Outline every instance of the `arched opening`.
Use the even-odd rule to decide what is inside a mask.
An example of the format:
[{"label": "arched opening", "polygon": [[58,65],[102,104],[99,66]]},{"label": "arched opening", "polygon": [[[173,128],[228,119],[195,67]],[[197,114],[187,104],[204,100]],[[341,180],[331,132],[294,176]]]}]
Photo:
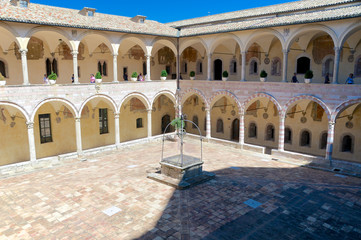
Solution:
[{"label": "arched opening", "polygon": [[194,115],[192,119],[192,120],[194,124],[192,124],[192,128],[196,128],[197,125],[198,127],[198,116],[196,115]]},{"label": "arched opening", "polygon": [[166,132],[165,133],[173,132],[171,131],[173,130],[172,127],[174,127],[170,125],[167,129],[166,128],[171,121],[171,119],[169,115],[167,114],[163,116],[161,122],[161,130],[163,134],[166,129]]},{"label": "arched opening", "polygon": [[217,58],[214,62],[214,80],[222,80],[222,60],[218,59]]},{"label": "arched opening", "polygon": [[217,121],[216,128],[216,132],[219,133],[224,133],[223,119],[222,121],[222,119],[218,119]]},{"label": "arched opening", "polygon": [[271,124],[269,124],[266,129],[266,140],[269,141],[275,141],[275,129],[273,125]]},{"label": "arched opening", "polygon": [[248,137],[251,138],[257,138],[257,127],[256,123],[251,123],[249,124]]},{"label": "arched opening", "polygon": [[327,145],[327,138],[328,134],[329,133],[325,132],[321,134],[320,141],[320,149],[326,149]]},{"label": "arched opening", "polygon": [[301,57],[297,59],[297,63],[296,72],[298,74],[305,74],[309,69],[310,71],[310,58],[306,57]]},{"label": "arched opening", "polygon": [[[157,97],[153,103],[152,108],[152,135],[156,135],[163,134],[166,127],[171,121],[171,120],[175,118],[175,113],[174,102],[167,95],[163,94],[162,94],[158,96]],[[174,127],[170,125],[167,129],[167,133],[170,132],[174,131]]]},{"label": "arched opening", "polygon": [[[189,117],[189,120],[195,121],[194,117],[197,117],[198,121],[198,123],[196,123],[198,126],[200,130],[202,135],[205,136],[206,130],[206,122],[200,121],[200,119],[206,119],[205,104],[200,96],[196,94],[192,94],[194,95],[189,96],[183,103],[182,109],[184,114]],[[188,124],[186,130],[187,132],[198,135],[199,133],[197,129],[194,129],[192,124]]]},{"label": "arched opening", "polygon": [[238,141],[239,139],[239,127],[240,123],[238,118],[237,118],[233,120],[232,125],[232,134],[231,139],[235,141]]},{"label": "arched opening", "polygon": [[0,60],[0,73],[1,73],[3,77],[7,78],[6,69],[5,62]]},{"label": "arched opening", "polygon": [[308,130],[304,130],[301,132],[300,139],[300,146],[306,147],[310,147],[311,145],[311,135],[309,131]]},{"label": "arched opening", "polygon": [[285,132],[284,143],[291,144],[292,144],[292,130],[290,128],[286,127],[285,130]]},{"label": "arched opening", "polygon": [[352,153],[353,147],[353,138],[349,135],[345,135],[342,139],[342,146],[341,144],[342,148],[341,151],[344,152],[348,152]]}]

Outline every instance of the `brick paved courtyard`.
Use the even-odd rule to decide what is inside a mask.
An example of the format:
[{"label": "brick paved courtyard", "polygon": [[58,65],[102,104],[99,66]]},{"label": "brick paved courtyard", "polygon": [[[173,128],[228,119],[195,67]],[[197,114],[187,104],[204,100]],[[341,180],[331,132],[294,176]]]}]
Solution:
[{"label": "brick paved courtyard", "polygon": [[42,169],[29,173],[0,179],[0,239],[231,239],[361,239],[361,179],[305,168],[301,168],[290,164],[272,161],[270,156],[243,152],[238,149],[210,143],[204,143],[204,170],[216,173],[215,179],[187,190],[180,191],[146,178],[148,170],[153,170],[160,165],[160,143],[148,143],[88,157],[86,161],[74,161],[48,169]]}]

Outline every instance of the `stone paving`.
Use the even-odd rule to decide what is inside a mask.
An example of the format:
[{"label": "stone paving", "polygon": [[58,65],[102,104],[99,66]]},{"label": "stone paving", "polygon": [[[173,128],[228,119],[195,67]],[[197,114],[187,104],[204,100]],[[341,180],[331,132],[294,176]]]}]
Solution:
[{"label": "stone paving", "polygon": [[[270,155],[259,155],[234,148],[210,143],[204,143],[204,170],[216,173],[215,179],[187,190],[181,191],[146,178],[147,172],[159,167],[161,144],[153,142],[91,156],[87,161],[74,161],[68,164],[1,179],[0,180],[0,239],[170,239],[341,239],[361,239],[361,179],[312,169],[298,167],[290,164],[272,161]],[[168,148],[169,153],[175,150]]]}]

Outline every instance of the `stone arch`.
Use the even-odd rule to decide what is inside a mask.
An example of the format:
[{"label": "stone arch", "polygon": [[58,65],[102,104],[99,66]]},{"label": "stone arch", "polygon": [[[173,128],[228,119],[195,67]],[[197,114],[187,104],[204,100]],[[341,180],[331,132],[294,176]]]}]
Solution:
[{"label": "stone arch", "polygon": [[[153,46],[153,48],[156,43],[164,44],[163,45],[167,47],[168,47],[173,51],[174,55],[178,55],[177,54],[176,44],[172,41],[168,39],[160,37],[156,37],[151,43],[151,46]],[[153,56],[154,47],[152,50],[152,54]]]},{"label": "stone arch", "polygon": [[185,41],[180,44],[179,53],[180,56],[185,49],[193,44],[197,43],[201,43],[205,49],[206,50],[206,54],[210,53],[209,52],[207,45],[204,40],[198,37],[194,38],[193,38]]},{"label": "stone arch", "polygon": [[90,35],[97,35],[105,39],[102,40],[105,40],[104,43],[109,49],[113,55],[114,53],[114,47],[113,49],[110,39],[108,38],[110,37],[105,34],[101,32],[97,31],[89,30],[90,31],[86,31],[80,34],[79,35],[76,40],[78,40],[80,43],[86,37]]},{"label": "stone arch", "polygon": [[152,105],[148,98],[142,93],[138,92],[134,92],[127,94],[120,102],[118,110],[119,113],[120,109],[125,102],[129,99],[133,98],[134,97],[140,100],[144,105],[146,109],[150,109]]},{"label": "stone arch", "polygon": [[208,108],[210,107],[206,97],[205,96],[202,91],[201,91],[197,89],[192,88],[183,92],[180,97],[181,99],[181,103],[182,107],[184,103],[188,98],[194,94],[199,96],[205,104],[206,108],[210,109]]},{"label": "stone arch", "polygon": [[[13,41],[11,40],[9,45],[6,47],[9,47],[12,43],[14,40],[19,47],[20,48],[22,46],[21,43],[18,38],[20,37],[19,33],[14,29],[6,23],[4,22],[0,22],[0,31],[2,27],[5,31],[6,32],[11,36],[9,37],[14,39]],[[5,49],[2,50],[5,51]]]},{"label": "stone arch", "polygon": [[335,122],[340,113],[348,107],[355,104],[360,103],[361,103],[361,98],[356,98],[358,99],[347,100],[349,101],[344,102],[337,106],[333,112],[332,113],[330,121]]},{"label": "stone arch", "polygon": [[24,115],[26,122],[30,122],[30,118],[31,119],[29,114],[28,113],[24,108],[19,105],[18,104],[6,101],[0,101],[0,106],[2,105],[16,108],[18,110]]},{"label": "stone arch", "polygon": [[223,34],[214,39],[214,40],[211,44],[209,48],[210,49],[210,53],[213,53],[216,47],[223,41],[227,39],[231,39],[235,41],[239,46],[242,52],[244,45],[240,39],[235,35],[230,33],[226,33],[224,34]]},{"label": "stone arch", "polygon": [[345,28],[344,32],[340,35],[339,40],[336,46],[338,47],[342,47],[343,46],[345,41],[353,34],[358,31],[361,30],[361,22],[357,22],[353,24],[346,29]]},{"label": "stone arch", "polygon": [[52,102],[60,102],[69,106],[73,113],[74,117],[76,117],[78,116],[78,112],[74,104],[67,100],[62,98],[47,98],[45,99],[44,99],[37,104],[34,109],[31,116],[31,121],[34,121],[36,114],[40,107],[47,103]]},{"label": "stone arch", "polygon": [[[124,35],[120,40],[119,43],[120,45],[121,46],[124,41],[128,40],[132,41],[136,43],[135,45],[139,45],[141,47],[145,54],[147,54],[148,51],[147,50],[146,43],[144,39],[137,36],[132,35],[128,34]],[[121,47],[119,47],[119,48],[120,49]]]},{"label": "stone arch", "polygon": [[257,93],[256,93],[250,96],[244,101],[242,105],[242,109],[241,113],[244,113],[246,111],[246,107],[249,103],[258,98],[266,98],[270,100],[277,108],[278,112],[278,114],[281,118],[282,114],[282,108],[278,101],[271,95],[267,93],[261,92]]},{"label": "stone arch", "polygon": [[79,114],[78,117],[81,117],[81,114],[84,107],[87,103],[96,98],[100,98],[104,99],[108,102],[110,103],[111,107],[112,107],[114,112],[116,113],[118,109],[116,104],[114,100],[110,97],[104,94],[97,94],[92,96],[91,96],[84,101],[81,106],[79,110]]},{"label": "stone arch", "polygon": [[155,94],[155,96],[153,98],[150,106],[154,106],[152,105],[156,102],[155,101],[159,96],[164,95],[168,97],[174,104],[175,105],[176,105],[176,101],[175,94],[172,92],[168,90],[162,90]]},{"label": "stone arch", "polygon": [[237,105],[238,109],[238,111],[240,114],[242,110],[242,106],[240,102],[236,96],[231,92],[227,90],[221,90],[214,92],[214,93],[210,99],[209,100],[210,106],[211,108],[213,104],[217,102],[220,98],[224,97],[228,97],[235,101]]},{"label": "stone arch", "polygon": [[324,110],[327,115],[329,122],[331,119],[331,112],[326,104],[320,99],[314,96],[310,95],[300,95],[295,97],[294,97],[287,102],[284,106],[282,112],[282,116],[286,116],[285,115],[289,107],[294,103],[301,100],[310,100],[315,102],[319,104]]},{"label": "stone arch", "polygon": [[273,29],[261,29],[263,30],[258,30],[253,33],[249,36],[245,42],[243,51],[247,51],[247,50],[253,43],[256,38],[261,36],[264,35],[274,35],[280,41],[282,48],[285,48],[285,40],[281,33]]}]

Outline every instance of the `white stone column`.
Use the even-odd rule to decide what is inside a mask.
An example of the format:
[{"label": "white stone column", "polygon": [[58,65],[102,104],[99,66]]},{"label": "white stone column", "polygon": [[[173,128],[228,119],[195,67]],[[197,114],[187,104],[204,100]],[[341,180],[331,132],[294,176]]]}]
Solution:
[{"label": "white stone column", "polygon": [[285,128],[285,115],[281,114],[283,115],[279,115],[279,133],[278,146],[278,150],[283,151],[284,151],[284,138],[285,130],[284,132]]},{"label": "white stone column", "polygon": [[335,55],[334,62],[333,77],[332,84],[338,84],[338,79],[339,67],[340,57],[340,53],[342,48],[336,47],[334,47]]},{"label": "white stone column", "polygon": [[283,50],[283,60],[282,75],[282,82],[287,82],[287,76],[288,60],[288,55],[289,51],[284,49]]},{"label": "white stone column", "polygon": [[211,81],[212,77],[211,78],[212,62],[212,54],[208,54],[208,59],[207,74],[207,80],[210,81]]},{"label": "white stone column", "polygon": [[78,60],[77,62],[78,51],[72,51],[71,53],[73,56],[73,66],[74,80],[74,84],[79,84],[78,71]]},{"label": "white stone column", "polygon": [[82,155],[83,151],[82,153],[82,144],[81,127],[81,119],[80,117],[76,117],[75,120],[76,139],[77,151],[78,155]]},{"label": "white stone column", "polygon": [[150,64],[151,55],[149,54],[147,54],[146,57],[146,62],[147,72],[146,81],[151,81],[151,76],[150,78],[151,71],[150,66],[151,62]]},{"label": "white stone column", "polygon": [[30,157],[30,161],[35,161],[36,159],[35,139],[34,136],[34,122],[26,122],[26,123],[28,130],[28,139],[29,147]]},{"label": "white stone column", "polygon": [[149,139],[152,135],[152,109],[148,109],[147,112],[147,127],[148,137]]},{"label": "white stone column", "polygon": [[240,118],[239,125],[240,123],[239,130],[239,143],[242,147],[244,144],[244,133],[245,131],[244,124],[245,126],[244,121],[244,113],[242,113],[240,114]]},{"label": "white stone column", "polygon": [[118,54],[113,54],[113,82],[119,82],[118,79],[118,73],[117,58]]},{"label": "white stone column", "polygon": [[242,59],[242,68],[241,77],[241,81],[246,81],[246,76],[245,78],[246,74],[246,53],[247,53],[246,51],[242,51],[241,55]]},{"label": "white stone column", "polygon": [[206,138],[209,139],[211,138],[211,118],[210,109],[207,108],[205,111],[206,111]]},{"label": "white stone column", "polygon": [[119,113],[114,113],[115,125],[115,143],[117,147],[120,143],[120,128],[119,123],[120,125],[119,120]]},{"label": "white stone column", "polygon": [[328,125],[328,130],[327,141],[326,152],[325,159],[330,161],[330,166],[332,166],[332,161],[331,163],[332,157],[333,146],[334,138],[334,131],[335,123],[336,122],[330,121]]},{"label": "white stone column", "polygon": [[23,75],[23,85],[27,85],[31,84],[29,82],[28,70],[27,61],[27,54],[28,50],[26,49],[21,49],[19,50],[21,54],[22,67]]}]

